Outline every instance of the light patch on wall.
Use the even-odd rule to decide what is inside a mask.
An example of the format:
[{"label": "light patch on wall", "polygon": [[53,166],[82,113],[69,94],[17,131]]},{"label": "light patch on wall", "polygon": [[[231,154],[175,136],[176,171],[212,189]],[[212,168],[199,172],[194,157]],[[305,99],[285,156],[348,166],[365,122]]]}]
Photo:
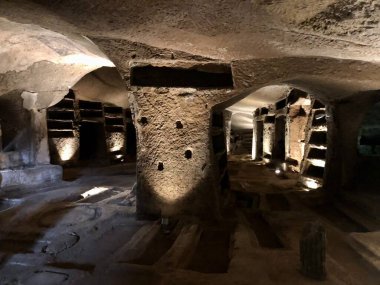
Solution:
[{"label": "light patch on wall", "polygon": [[170,204],[174,204],[176,203],[187,196],[190,190],[186,191],[181,190],[178,186],[181,182],[179,180],[177,184],[174,183],[170,185],[166,184],[164,189],[163,187],[158,186],[154,187],[156,195],[157,195],[159,199],[165,203]]},{"label": "light patch on wall", "polygon": [[252,144],[252,149],[251,156],[252,160],[256,160],[257,158],[257,150],[256,146],[257,142],[257,138],[254,134]]},{"label": "light patch on wall", "polygon": [[124,147],[125,143],[125,137],[124,133],[115,133],[117,132],[109,134],[109,135],[107,139],[108,148],[110,152],[113,152],[122,151]]},{"label": "light patch on wall", "polygon": [[321,159],[310,159],[310,161],[312,164],[312,165],[320,167],[325,167],[325,161]]},{"label": "light patch on wall", "polygon": [[60,150],[59,151],[61,160],[63,161],[67,161],[71,159],[73,156],[75,152],[74,148],[70,145],[66,145]]},{"label": "light patch on wall", "polygon": [[231,123],[231,128],[234,129],[252,129],[253,127],[253,114],[251,113],[234,113],[232,114]]},{"label": "light patch on wall", "polygon": [[21,96],[23,99],[23,107],[27,110],[31,110],[37,107],[36,106],[36,105],[38,93],[36,92],[23,91],[21,95]]},{"label": "light patch on wall", "polygon": [[188,168],[182,172],[174,174],[173,173],[172,169],[163,162],[164,166],[162,171],[157,171],[157,167],[154,167],[154,171],[159,175],[162,180],[155,180],[150,182],[150,186],[154,189],[154,195],[163,203],[169,206],[176,206],[180,202],[188,197],[188,196],[193,194],[194,185],[196,185],[201,182],[202,176],[198,174],[200,170],[196,164],[190,163]]},{"label": "light patch on wall", "polygon": [[67,64],[82,64],[88,66],[92,66],[97,67],[102,66],[113,67],[115,66],[111,61],[106,58],[104,58],[97,56],[91,56],[83,54],[74,54],[66,56],[62,59],[62,63]]},{"label": "light patch on wall", "polygon": [[77,151],[79,146],[78,143],[78,139],[76,138],[65,138],[63,143],[58,145],[57,148],[58,153],[61,160],[63,161],[67,161],[73,158],[73,157]]}]

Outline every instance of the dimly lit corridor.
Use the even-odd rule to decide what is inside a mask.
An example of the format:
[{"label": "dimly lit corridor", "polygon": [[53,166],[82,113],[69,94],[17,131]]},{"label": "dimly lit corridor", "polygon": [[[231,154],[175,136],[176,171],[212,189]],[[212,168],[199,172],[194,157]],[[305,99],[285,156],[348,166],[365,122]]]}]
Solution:
[{"label": "dimly lit corridor", "polygon": [[264,285],[287,284],[380,285],[380,44],[380,4],[373,0],[273,1],[251,0],[190,1],[40,0],[0,0],[0,285],[129,284],[189,284]]}]

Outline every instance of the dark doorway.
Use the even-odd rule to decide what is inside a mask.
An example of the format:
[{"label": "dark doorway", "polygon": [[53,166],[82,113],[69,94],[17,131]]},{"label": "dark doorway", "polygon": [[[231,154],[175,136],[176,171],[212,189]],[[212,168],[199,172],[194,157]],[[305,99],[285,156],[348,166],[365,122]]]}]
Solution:
[{"label": "dark doorway", "polygon": [[378,186],[380,183],[380,174],[379,176],[380,168],[380,102],[373,106],[367,113],[363,120],[362,124],[360,128],[357,142],[358,152],[357,176],[355,180],[356,181],[358,190],[369,192],[379,193]]},{"label": "dark doorway", "polygon": [[257,121],[257,137],[256,148],[257,146],[256,153],[256,159],[261,159],[263,155],[263,134],[264,126],[263,121]]},{"label": "dark doorway", "polygon": [[155,66],[149,65],[132,67],[130,81],[132,86],[166,87],[183,87],[216,88],[233,88],[233,83],[231,67],[230,65],[222,64],[209,63],[189,68],[175,67]]},{"label": "dark doorway", "polygon": [[125,115],[126,119],[126,149],[127,161],[136,161],[137,140],[136,131],[133,121],[132,115],[130,109],[126,109]]},{"label": "dark doorway", "polygon": [[98,160],[106,158],[106,145],[104,125],[99,122],[81,122],[80,129],[80,160]]},{"label": "dark doorway", "polygon": [[280,116],[282,117],[277,117],[275,120],[275,137],[273,154],[273,158],[276,159],[283,161],[285,160],[285,131],[286,121],[285,116]]}]

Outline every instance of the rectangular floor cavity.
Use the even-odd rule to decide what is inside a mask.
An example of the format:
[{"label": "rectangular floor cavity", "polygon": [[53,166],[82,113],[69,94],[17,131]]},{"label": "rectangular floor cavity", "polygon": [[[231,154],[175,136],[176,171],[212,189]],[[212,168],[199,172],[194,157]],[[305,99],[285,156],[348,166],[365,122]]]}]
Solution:
[{"label": "rectangular floor cavity", "polygon": [[196,271],[204,273],[223,273],[227,272],[230,260],[229,253],[230,244],[231,240],[231,230],[225,230],[205,229],[202,233],[198,244],[196,248],[192,259],[187,269]]},{"label": "rectangular floor cavity", "polygon": [[268,248],[284,248],[283,244],[269,224],[263,216],[261,212],[255,211],[257,212],[250,212],[246,211],[245,214],[248,220],[256,235],[258,241],[261,247]]},{"label": "rectangular floor cavity", "polygon": [[164,233],[162,230],[158,231],[154,238],[149,244],[142,255],[136,259],[130,261],[130,263],[142,265],[152,265],[158,261],[172,246],[176,239],[179,233],[179,230],[175,228],[172,232],[168,233]]}]

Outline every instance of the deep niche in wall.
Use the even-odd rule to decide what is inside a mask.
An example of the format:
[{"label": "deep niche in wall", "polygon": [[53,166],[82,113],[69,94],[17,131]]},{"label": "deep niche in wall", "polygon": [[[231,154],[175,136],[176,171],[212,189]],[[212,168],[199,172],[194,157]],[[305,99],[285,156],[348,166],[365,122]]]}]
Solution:
[{"label": "deep niche in wall", "polygon": [[209,63],[205,64],[195,65],[190,67],[156,66],[151,65],[133,66],[131,69],[131,74],[130,81],[132,86],[151,87],[183,87],[206,88],[233,88],[233,81],[231,67],[227,64],[221,64]]}]

